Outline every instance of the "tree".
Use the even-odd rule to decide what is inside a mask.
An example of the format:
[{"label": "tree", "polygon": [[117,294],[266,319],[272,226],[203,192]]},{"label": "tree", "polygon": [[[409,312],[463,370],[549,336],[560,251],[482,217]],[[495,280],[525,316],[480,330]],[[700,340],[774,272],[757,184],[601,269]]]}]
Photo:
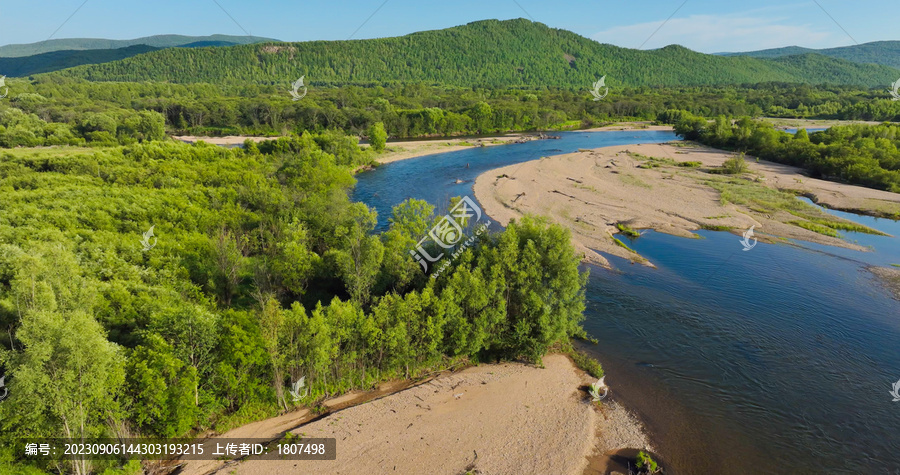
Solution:
[{"label": "tree", "polygon": [[368,133],[370,142],[373,149],[378,152],[382,152],[385,147],[387,139],[387,134],[385,130],[383,122],[375,122],[369,129]]},{"label": "tree", "polygon": [[[12,418],[2,418],[5,430],[12,430],[32,436],[62,437],[75,441],[90,437],[99,437],[105,434],[107,421],[121,418],[120,407],[117,401],[124,381],[124,358],[118,346],[106,340],[104,330],[92,316],[82,311],[65,312],[38,311],[25,314],[16,336],[25,349],[11,356],[11,398],[3,404],[5,410],[13,412]],[[72,471],[79,475],[88,475],[92,468],[88,459],[72,459]]]},{"label": "tree", "polygon": [[491,106],[487,103],[482,101],[473,106],[470,114],[475,123],[478,133],[484,133],[489,129],[493,113]]},{"label": "tree", "polygon": [[220,292],[220,298],[225,306],[230,306],[233,297],[237,290],[245,260],[245,247],[242,238],[235,235],[223,226],[218,232],[214,242],[215,250],[215,262],[218,273],[218,288]]},{"label": "tree", "polygon": [[369,234],[376,222],[376,214],[361,204],[355,204],[351,210],[349,218],[337,229],[336,234],[341,242],[341,248],[331,251],[331,255],[334,259],[347,288],[348,292],[355,301],[361,304],[366,304],[371,298],[369,291],[374,283],[380,269],[383,256],[384,248],[379,237]]},{"label": "tree", "polygon": [[257,312],[260,331],[264,347],[269,357],[272,370],[272,382],[278,404],[286,411],[287,407],[284,397],[284,357],[282,351],[282,344],[285,320],[281,306],[274,297],[270,297],[261,303],[262,307]]},{"label": "tree", "polygon": [[154,435],[165,437],[178,437],[189,431],[196,419],[198,412],[195,391],[198,385],[198,377],[197,370],[175,357],[172,347],[159,336],[150,334],[143,345],[137,347],[128,359],[125,368],[125,394],[130,405],[129,410],[130,417],[138,426]]}]

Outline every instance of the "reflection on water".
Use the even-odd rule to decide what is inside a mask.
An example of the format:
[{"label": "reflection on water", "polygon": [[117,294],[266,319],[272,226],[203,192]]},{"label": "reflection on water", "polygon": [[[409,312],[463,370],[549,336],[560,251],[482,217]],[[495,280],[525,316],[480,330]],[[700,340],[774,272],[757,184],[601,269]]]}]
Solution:
[{"label": "reflection on water", "polygon": [[[605,365],[613,396],[638,411],[658,440],[660,452],[676,473],[879,473],[900,467],[900,403],[892,403],[888,391],[900,377],[900,305],[864,267],[900,263],[900,242],[897,238],[844,233],[846,239],[874,249],[867,253],[803,243],[798,246],[763,244],[745,252],[735,234],[700,231],[705,239],[695,240],[649,232],[628,244],[659,267],[655,270],[610,256],[616,272],[591,267],[585,327],[600,343],[587,346]],[[379,209],[379,223],[384,226],[391,207],[408,197],[420,198],[445,208],[451,196],[471,194],[472,180],[486,170],[550,155],[585,148],[672,140],[671,132],[564,133],[561,140],[474,149],[399,162],[360,175],[355,198]],[[900,237],[900,222],[848,215],[853,220]]]}]

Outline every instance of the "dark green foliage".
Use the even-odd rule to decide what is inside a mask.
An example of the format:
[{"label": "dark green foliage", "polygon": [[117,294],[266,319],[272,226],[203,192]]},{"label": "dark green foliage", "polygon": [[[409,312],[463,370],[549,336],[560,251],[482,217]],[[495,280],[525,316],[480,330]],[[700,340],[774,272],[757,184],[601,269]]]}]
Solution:
[{"label": "dark green foliage", "polygon": [[[732,124],[730,119],[718,120],[715,127],[703,119],[690,116],[685,118],[675,127],[676,133],[684,137],[718,147],[735,150],[745,151],[762,159],[806,168],[812,176],[843,181],[900,193],[900,126],[886,124],[837,126],[810,135],[805,133],[795,136],[787,132],[777,130],[769,123],[742,118]],[[739,161],[730,163],[731,167],[723,169],[737,171],[744,168]]]},{"label": "dark green foliage", "polygon": [[604,377],[605,373],[601,365],[598,361],[582,351],[571,349],[569,353],[577,367],[578,367],[592,376],[599,379]]},{"label": "dark green foliage", "polygon": [[136,55],[158,50],[160,49],[142,44],[115,49],[71,50],[65,50],[42,53],[30,56],[6,58],[0,56],[0,71],[10,77],[23,77],[41,73],[50,72],[77,66],[89,64],[99,64],[128,58]]},{"label": "dark green foliage", "polygon": [[[586,89],[603,74],[613,91],[624,86],[653,86],[739,84],[775,81],[821,84],[887,85],[896,78],[899,71],[885,66],[860,64],[818,55],[771,59],[717,56],[698,53],[676,45],[646,51],[601,44],[573,33],[523,19],[501,21],[487,20],[442,30],[420,32],[400,37],[349,41],[320,41],[243,45],[226,48],[168,49],[109,63],[78,67],[57,74],[97,81],[168,81],[180,83],[287,84],[303,73],[315,89],[328,85],[383,84],[417,81],[463,87],[560,87]],[[303,58],[303,70],[298,72],[297,57]]]},{"label": "dark green foliage", "polygon": [[[461,362],[510,358],[537,362],[544,353],[580,335],[586,276],[578,271],[579,260],[563,227],[527,217],[496,236],[483,234],[475,245],[458,254],[436,280],[427,277],[408,251],[436,222],[431,205],[413,200],[395,207],[388,232],[373,235],[374,211],[350,201],[346,192],[354,183],[351,171],[368,160],[353,138],[332,132],[282,138],[243,149],[154,141],[102,149],[18,149],[0,152],[0,327],[0,362],[7,372],[11,398],[0,405],[0,446],[16,436],[108,436],[124,424],[136,435],[182,436],[212,428],[221,430],[352,389],[367,389],[387,378],[416,376]],[[83,117],[79,126],[93,133],[107,133],[118,125],[106,114]],[[307,385],[296,398],[285,389],[302,377]],[[140,240],[154,226],[153,248],[145,249]]]},{"label": "dark green foliage", "polygon": [[820,49],[813,49],[794,46],[756,51],[736,53],[731,53],[727,55],[741,55],[762,58],[775,58],[813,53],[834,58],[838,58],[863,64],[880,64],[900,69],[900,41],[878,41],[855,45],[840,47]]}]

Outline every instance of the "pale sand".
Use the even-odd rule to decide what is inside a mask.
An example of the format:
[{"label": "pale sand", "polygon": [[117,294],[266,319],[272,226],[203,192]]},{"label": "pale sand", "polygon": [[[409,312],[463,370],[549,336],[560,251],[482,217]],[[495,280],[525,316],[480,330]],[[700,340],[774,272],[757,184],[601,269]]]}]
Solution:
[{"label": "pale sand", "polygon": [[639,130],[666,131],[672,131],[674,126],[668,125],[653,125],[652,122],[636,122],[624,122],[616,123],[605,126],[587,129],[578,130],[578,132],[614,131]]},{"label": "pale sand", "polygon": [[[587,261],[609,267],[609,261],[595,250],[650,265],[648,261],[614,243],[615,223],[623,223],[634,229],[649,229],[690,238],[703,225],[732,227],[737,234],[755,225],[755,238],[770,242],[780,238],[802,240],[865,251],[862,247],[837,238],[829,237],[786,223],[797,218],[783,211],[768,216],[734,204],[721,205],[719,192],[701,181],[713,176],[699,169],[666,166],[650,169],[637,168],[641,161],[630,157],[628,153],[685,161],[700,161],[704,167],[719,166],[734,154],[696,145],[645,144],[608,147],[551,157],[488,171],[477,178],[474,191],[487,214],[504,225],[526,213],[547,216],[572,230],[574,243]],[[745,157],[751,172],[743,176],[749,180],[759,177],[763,186],[797,191],[830,208],[894,215],[900,214],[900,194],[809,178],[797,168]]]},{"label": "pale sand", "polygon": [[345,409],[291,431],[309,437],[335,437],[337,441],[337,461],[264,461],[249,459],[222,469],[222,473],[257,475],[314,473],[319,474],[350,474],[377,473],[458,475],[467,471],[485,474],[580,474],[586,469],[589,457],[623,448],[652,449],[638,421],[620,405],[607,401],[601,410],[590,403],[583,388],[593,380],[574,366],[567,356],[556,354],[544,357],[544,368],[512,363],[479,366],[439,377],[429,382],[371,402]]},{"label": "pale sand", "polygon": [[[386,151],[376,157],[376,161],[381,164],[385,164],[397,161],[434,154],[463,150],[476,147],[502,145],[525,142],[538,139],[538,133],[511,133],[500,136],[473,138],[447,138],[401,141],[389,141],[386,146]],[[555,132],[545,132],[544,135],[553,136]],[[367,147],[369,144],[360,144],[361,147]]]},{"label": "pale sand", "polygon": [[262,141],[277,139],[279,137],[236,136],[210,137],[190,136],[171,136],[172,139],[188,143],[194,143],[200,141],[215,145],[226,146],[233,146],[243,144],[247,139],[258,143]]}]

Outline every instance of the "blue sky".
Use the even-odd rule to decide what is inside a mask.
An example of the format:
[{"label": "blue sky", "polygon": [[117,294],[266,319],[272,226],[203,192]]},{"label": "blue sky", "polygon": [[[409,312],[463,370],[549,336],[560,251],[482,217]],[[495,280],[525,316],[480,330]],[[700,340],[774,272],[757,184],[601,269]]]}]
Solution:
[{"label": "blue sky", "polygon": [[[62,25],[53,38],[87,37],[121,39],[169,33],[193,35],[249,33],[288,41],[327,40],[396,36],[418,31],[444,28],[482,19],[530,18],[553,27],[566,29],[601,42],[632,48],[656,48],[675,43],[703,52],[742,51],[792,45],[820,48],[900,38],[896,31],[900,21],[900,5],[896,1],[878,0],[855,2],[844,0],[817,0],[827,14],[812,0],[735,2],[688,0],[667,23],[662,23],[682,4],[684,0],[652,0],[634,1],[458,0],[442,2],[430,0],[389,0],[375,13],[385,0],[308,1],[296,0],[163,0],[139,2],[132,0],[89,0],[66,22],[84,0],[7,0],[0,4],[0,44],[27,43],[45,40]],[[216,1],[241,25],[236,23],[217,6]]]}]

